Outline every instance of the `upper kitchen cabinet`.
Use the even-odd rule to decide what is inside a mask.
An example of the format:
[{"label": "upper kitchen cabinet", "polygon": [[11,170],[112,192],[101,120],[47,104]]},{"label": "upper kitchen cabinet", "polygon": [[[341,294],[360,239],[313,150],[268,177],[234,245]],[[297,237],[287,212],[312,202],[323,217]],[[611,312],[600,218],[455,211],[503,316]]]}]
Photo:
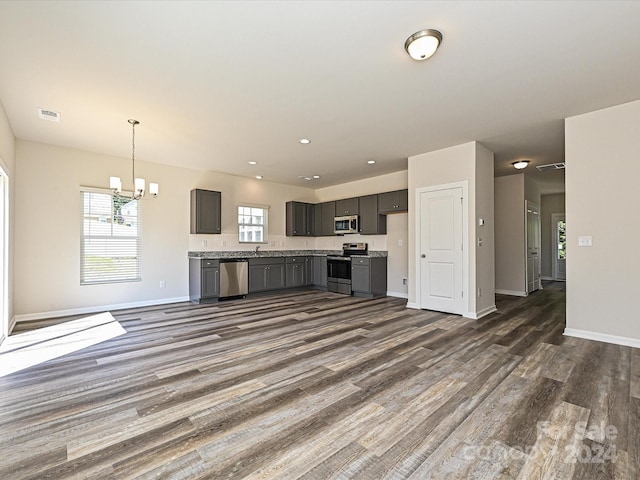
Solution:
[{"label": "upper kitchen cabinet", "polygon": [[356,198],[352,198],[340,200],[336,200],[336,209],[335,216],[354,215],[359,214],[359,200],[356,196]]},{"label": "upper kitchen cabinet", "polygon": [[378,209],[380,214],[385,214],[397,212],[404,212],[408,211],[408,190],[400,190],[378,194]]},{"label": "upper kitchen cabinet", "polygon": [[190,234],[221,234],[221,192],[198,189],[193,189],[191,192],[190,211],[191,209],[190,224]]},{"label": "upper kitchen cabinet", "polygon": [[329,202],[325,202],[321,204],[321,227],[319,231],[316,231],[316,235],[327,236],[332,236],[336,234],[334,232],[335,228],[336,204],[335,200]]},{"label": "upper kitchen cabinet", "polygon": [[315,206],[312,204],[301,202],[290,201],[286,203],[286,236],[314,236],[314,212]]},{"label": "upper kitchen cabinet", "polygon": [[360,220],[359,229],[361,234],[386,234],[386,216],[379,214],[378,205],[378,195],[369,195],[365,196],[359,197],[359,210]]}]

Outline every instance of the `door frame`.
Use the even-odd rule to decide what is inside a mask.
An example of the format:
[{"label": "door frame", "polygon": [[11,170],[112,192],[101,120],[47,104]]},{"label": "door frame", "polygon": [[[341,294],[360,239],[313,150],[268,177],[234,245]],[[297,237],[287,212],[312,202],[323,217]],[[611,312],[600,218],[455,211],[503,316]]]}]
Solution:
[{"label": "door frame", "polygon": [[[558,252],[557,235],[557,224],[558,220],[562,219],[566,221],[566,212],[560,212],[558,213],[551,213],[551,220],[552,226],[551,230],[552,242],[552,276],[554,281],[566,281],[566,274],[564,279],[557,279],[557,256]],[[565,269],[566,272],[566,266]]]},{"label": "door frame", "polygon": [[421,224],[421,194],[431,192],[456,188],[462,188],[462,240],[463,244],[462,267],[462,286],[463,290],[462,307],[462,317],[471,318],[469,308],[469,258],[471,246],[469,242],[469,215],[468,180],[432,186],[416,188],[415,193],[415,203],[416,207],[415,222],[415,244],[416,246],[414,254],[415,272],[415,286],[416,304],[418,308],[422,308],[421,303],[421,269],[420,252],[421,244],[420,240]]},{"label": "door frame", "polygon": [[[525,199],[524,206],[524,235],[525,269],[525,288],[526,296],[538,290],[542,290],[541,268],[542,264],[541,251],[541,209],[539,205],[529,200]],[[540,248],[538,259],[540,263],[538,281],[538,288],[529,292],[529,284],[528,280],[529,276],[529,268],[528,264],[529,256],[529,236],[528,211],[531,206],[537,211],[538,233],[538,240],[540,244],[539,248]],[[534,284],[535,286],[535,279]]]}]

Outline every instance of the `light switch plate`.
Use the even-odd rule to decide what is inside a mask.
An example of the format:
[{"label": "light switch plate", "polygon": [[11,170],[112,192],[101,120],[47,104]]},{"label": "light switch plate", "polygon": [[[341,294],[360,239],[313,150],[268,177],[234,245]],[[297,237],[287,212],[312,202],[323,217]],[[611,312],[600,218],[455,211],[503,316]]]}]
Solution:
[{"label": "light switch plate", "polygon": [[579,236],[578,239],[578,246],[585,247],[590,247],[593,245],[592,240],[592,236]]}]

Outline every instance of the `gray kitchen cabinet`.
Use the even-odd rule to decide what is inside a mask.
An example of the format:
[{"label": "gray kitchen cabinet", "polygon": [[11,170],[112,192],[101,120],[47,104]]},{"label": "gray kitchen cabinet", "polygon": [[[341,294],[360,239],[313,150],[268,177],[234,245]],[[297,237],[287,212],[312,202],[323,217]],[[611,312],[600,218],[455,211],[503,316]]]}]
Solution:
[{"label": "gray kitchen cabinet", "polygon": [[379,214],[378,207],[378,195],[368,195],[366,196],[359,197],[359,212],[360,217],[359,230],[361,234],[387,234],[386,221],[386,216]]},{"label": "gray kitchen cabinet", "polygon": [[355,296],[369,297],[382,296],[386,296],[387,284],[387,257],[352,257],[351,262],[352,266],[351,285],[352,291]]},{"label": "gray kitchen cabinet", "polygon": [[304,286],[310,286],[314,284],[314,260],[313,262],[314,257],[309,256],[304,258],[305,264],[305,273]]},{"label": "gray kitchen cabinet", "polygon": [[286,236],[314,236],[314,213],[315,206],[312,204],[302,202],[290,201],[286,203]]},{"label": "gray kitchen cabinet", "polygon": [[189,296],[191,301],[198,303],[214,300],[218,298],[220,293],[220,269],[219,260],[204,259],[198,258],[189,258]]},{"label": "gray kitchen cabinet", "polygon": [[190,193],[190,234],[221,234],[221,192],[198,189],[193,189]]},{"label": "gray kitchen cabinet", "polygon": [[286,287],[288,288],[304,286],[306,281],[306,257],[286,257]]},{"label": "gray kitchen cabinet", "polygon": [[313,285],[319,287],[327,287],[327,256],[314,256],[313,259]]},{"label": "gray kitchen cabinet", "polygon": [[322,204],[313,204],[313,227],[312,232],[313,236],[322,236]]},{"label": "gray kitchen cabinet", "polygon": [[249,258],[249,293],[286,288],[286,283],[285,263],[284,258]]},{"label": "gray kitchen cabinet", "polygon": [[321,204],[321,224],[320,233],[315,235],[327,236],[331,236],[335,235],[335,224],[334,220],[336,215],[336,201],[331,201],[329,202],[325,202]]},{"label": "gray kitchen cabinet", "polygon": [[408,190],[400,190],[378,194],[378,207],[379,213],[383,214],[408,211]]},{"label": "gray kitchen cabinet", "polygon": [[336,201],[336,211],[335,216],[354,215],[359,214],[359,199],[356,197]]}]

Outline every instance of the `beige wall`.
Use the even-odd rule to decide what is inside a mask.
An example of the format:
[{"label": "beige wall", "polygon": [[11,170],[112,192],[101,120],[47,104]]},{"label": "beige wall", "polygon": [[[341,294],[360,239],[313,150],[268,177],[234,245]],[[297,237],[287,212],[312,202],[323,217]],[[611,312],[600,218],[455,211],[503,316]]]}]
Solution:
[{"label": "beige wall", "polygon": [[387,216],[387,235],[388,267],[387,290],[389,295],[408,298],[408,285],[403,284],[403,278],[408,278],[408,213],[396,213]]},{"label": "beige wall", "polygon": [[552,213],[565,213],[565,194],[556,194],[552,195],[543,195],[541,198],[541,277],[552,278],[553,274],[553,254],[554,232],[552,222]]},{"label": "beige wall", "polygon": [[495,288],[498,293],[526,296],[526,278],[525,265],[526,261],[524,205],[525,191],[525,181],[523,173],[495,178]]},{"label": "beige wall", "polygon": [[[565,123],[567,250],[567,333],[584,336],[585,332],[605,339],[614,336],[618,344],[627,341],[640,348],[640,325],[637,320],[638,273],[640,269],[640,257],[636,241],[640,234],[637,210],[638,202],[638,180],[640,176],[640,137],[638,128],[640,124],[640,100],[567,119]],[[593,247],[578,247],[578,236],[592,236]]]},{"label": "beige wall", "polygon": [[[475,244],[476,254],[476,308],[475,312],[481,315],[486,312],[495,310],[495,240],[494,231],[495,227],[494,208],[494,154],[479,143],[476,143],[476,162],[475,181],[476,185],[475,216],[476,240]],[[481,227],[479,223],[480,218],[486,223]]]},{"label": "beige wall", "polygon": [[[8,215],[9,219],[8,246],[7,270],[8,296],[5,311],[7,323],[11,324],[14,316],[13,288],[14,278],[14,255],[15,235],[14,236],[15,227],[15,138],[4,109],[4,106],[0,102],[0,165],[9,177],[8,187],[9,189],[9,202]],[[9,332],[0,332],[0,336],[5,335]],[[10,331],[12,325],[8,326]]]},{"label": "beige wall", "polygon": [[[468,242],[465,246],[465,250],[468,254],[467,303],[467,316],[475,317],[484,313],[484,309],[478,309],[478,305],[494,305],[493,264],[493,235],[487,232],[493,228],[492,198],[493,194],[493,165],[489,166],[489,159],[494,155],[476,142],[469,143],[419,155],[409,158],[409,215],[416,215],[416,190],[420,188],[467,181],[468,187]],[[416,288],[418,248],[416,236],[416,219],[409,219],[409,305],[417,306],[419,294]],[[481,248],[476,248],[479,231],[476,226],[479,218],[485,218],[489,221],[482,231],[483,239],[488,238]],[[483,302],[477,302],[477,288],[482,288]],[[482,190],[478,195],[477,188]]]},{"label": "beige wall", "polygon": [[322,202],[361,196],[397,190],[406,189],[408,185],[408,171],[401,171],[337,185],[318,189],[315,191],[317,202]]},{"label": "beige wall", "polygon": [[[142,282],[84,286],[79,284],[80,186],[107,187],[109,175],[120,175],[125,185],[130,181],[130,160],[66,148],[19,140],[16,145],[17,165],[16,181],[15,270],[14,286],[16,315],[34,314],[142,302],[159,302],[188,297],[188,269],[187,252],[191,246],[200,245],[201,240],[219,236],[189,235],[190,190],[196,187],[222,191],[222,220],[224,236],[237,239],[235,219],[237,202],[246,202],[270,205],[270,238],[286,241],[285,247],[295,248],[303,240],[285,237],[285,201],[292,199],[314,201],[314,190],[287,186],[227,175],[173,167],[137,161],[137,172],[148,181],[160,183],[159,198],[145,198],[142,203],[143,233]],[[219,249],[220,238],[212,238],[207,249]],[[166,280],[166,288],[158,288],[161,280]],[[233,249],[234,244],[229,243],[224,249]]]}]

